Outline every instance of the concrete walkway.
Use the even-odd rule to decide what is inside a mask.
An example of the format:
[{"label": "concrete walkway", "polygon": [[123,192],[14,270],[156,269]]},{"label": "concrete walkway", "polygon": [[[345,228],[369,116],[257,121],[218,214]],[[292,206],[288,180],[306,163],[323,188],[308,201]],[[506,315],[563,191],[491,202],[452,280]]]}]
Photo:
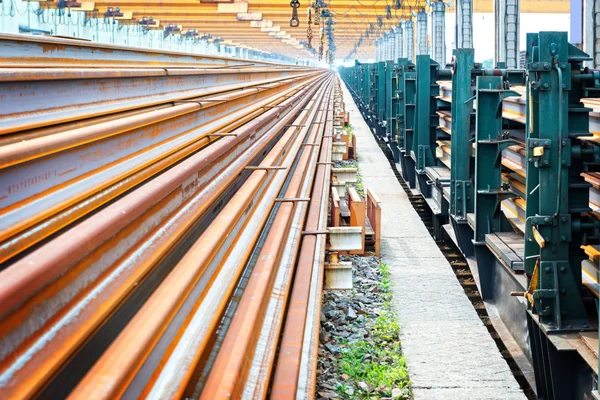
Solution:
[{"label": "concrete walkway", "polygon": [[347,88],[343,84],[344,98],[357,144],[357,152],[364,185],[374,191],[382,201],[382,238],[381,249],[383,260],[390,266],[393,285],[393,302],[399,318],[403,351],[406,358],[415,399],[475,400],[484,399],[526,399],[514,377],[456,278],[451,267],[428,232],[396,178],[386,158],[359,112]]}]

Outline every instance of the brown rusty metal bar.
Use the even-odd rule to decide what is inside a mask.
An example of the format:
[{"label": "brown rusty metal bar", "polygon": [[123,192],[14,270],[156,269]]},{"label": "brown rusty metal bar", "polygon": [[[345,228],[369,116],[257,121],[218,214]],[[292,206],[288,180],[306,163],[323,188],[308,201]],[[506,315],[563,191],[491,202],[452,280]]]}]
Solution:
[{"label": "brown rusty metal bar", "polygon": [[61,67],[71,67],[75,65],[112,67],[117,66],[137,67],[146,66],[165,65],[204,68],[230,66],[245,66],[249,64],[266,67],[280,65],[272,63],[252,60],[244,60],[236,58],[221,57],[163,50],[143,49],[134,47],[104,44],[70,39],[8,34],[4,33],[0,35],[0,65],[4,66],[29,68],[37,66],[44,67],[54,66]]},{"label": "brown rusty metal bar", "polygon": [[306,202],[310,201],[310,198],[302,198],[296,197],[298,198],[278,198],[274,201],[277,202]]},{"label": "brown rusty metal bar", "polygon": [[[238,136],[224,138],[160,176],[150,185],[144,185],[105,210],[39,249],[0,273],[0,314],[2,318],[0,329],[0,341],[11,344],[0,356],[0,380],[3,392],[15,398],[32,395],[65,363],[77,348],[127,296],[135,287],[134,283],[147,274],[173,245],[168,243],[175,242],[237,175],[243,166],[239,156],[241,143],[265,145],[274,134],[273,117],[280,114],[282,110],[272,110],[256,118],[237,131]],[[187,213],[187,218],[167,210],[178,204],[194,206]],[[287,101],[290,112],[297,107],[305,91],[300,90]],[[135,242],[145,245],[137,250],[146,252],[131,258],[125,253]],[[219,189],[213,185],[199,184],[219,175]],[[261,147],[255,145],[245,158],[247,162],[256,155]],[[197,192],[193,204],[180,202],[192,193],[190,189]],[[256,134],[264,126],[273,132],[269,137]],[[172,227],[156,223],[170,215]],[[211,170],[209,176],[198,174],[204,168]],[[157,236],[151,248],[146,247],[152,242],[148,234]],[[52,342],[46,340],[52,332]],[[239,166],[230,168],[231,162]],[[85,299],[83,304],[75,299]],[[30,348],[28,343],[38,343]],[[53,315],[60,318],[49,319]]]},{"label": "brown rusty metal bar", "polygon": [[[130,323],[72,394],[72,398],[110,398],[119,397],[127,391],[131,382],[136,383],[136,375],[142,363],[150,359],[160,369],[154,372],[150,378],[144,374],[143,385],[135,390],[136,396],[160,391],[159,398],[178,397],[184,388],[208,338],[207,334],[216,323],[219,315],[226,303],[226,292],[231,290],[236,279],[224,281],[230,286],[210,296],[215,281],[219,281],[220,271],[227,259],[214,259],[226,239],[233,241],[240,240],[238,236],[230,234],[244,212],[249,220],[260,203],[259,187],[267,182],[273,181],[276,176],[285,177],[286,170],[270,175],[264,171],[254,171],[242,187],[232,198],[217,218],[201,236]],[[179,309],[187,300],[193,303],[192,310],[199,312],[207,309],[199,308],[206,295],[214,308],[209,314],[200,313],[204,317],[212,320],[202,325],[204,335],[194,335],[194,357],[187,353],[182,363],[175,360],[176,367],[170,367],[169,358],[173,357],[172,352],[179,352],[179,346],[187,346],[187,342],[169,345],[166,354],[160,354],[153,358],[154,347],[171,323],[184,324],[175,330],[175,340],[184,337],[187,324],[194,322],[186,318],[186,322],[175,319]],[[217,276],[210,279],[212,286],[203,288],[198,299],[190,294],[207,267],[214,260]],[[288,139],[282,138],[262,163],[271,166],[283,155],[288,141],[296,135],[292,128],[287,134]],[[260,231],[253,230],[248,232],[244,229],[238,235],[251,235],[254,239],[246,239],[252,242]],[[112,377],[109,385],[103,377],[107,373]],[[259,217],[258,225],[263,224],[266,214]],[[239,273],[242,265],[234,264]],[[160,376],[160,371],[168,376]],[[120,359],[116,366],[115,359]],[[164,384],[165,380],[172,384]]]},{"label": "brown rusty metal bar", "polygon": [[[32,176],[21,175],[21,182],[32,180],[27,189],[29,196],[17,197],[14,201],[10,195],[0,199],[0,215],[5,216],[0,223],[0,261],[6,260],[17,252],[29,247],[45,237],[66,225],[148,177],[151,171],[159,172],[155,166],[162,159],[171,163],[207,144],[201,130],[193,131],[196,120],[191,120],[189,129],[178,136],[172,126],[181,126],[184,116],[175,116],[176,120],[164,120],[155,126],[142,126],[139,131],[132,130],[130,136],[120,139],[116,143],[132,144],[136,135],[146,135],[152,131],[154,140],[148,144],[155,144],[141,150],[152,156],[145,156],[131,145],[118,148],[126,156],[106,167],[103,159],[96,158],[97,169],[90,169],[91,163],[80,164],[81,173],[77,173],[77,165],[59,164],[69,175],[63,175],[59,169],[50,181],[43,180],[33,181],[35,176],[46,171],[53,171],[52,166],[58,161],[57,156],[48,160],[43,158],[22,163],[4,171],[0,170],[0,181],[10,181],[21,168]],[[209,113],[210,118],[220,118],[217,124],[204,124],[201,129],[210,132],[212,125],[214,130],[222,130],[221,123],[231,123],[230,127],[234,128],[248,121],[256,116],[256,112],[261,111],[260,105],[274,101],[276,89],[299,90],[291,86],[279,86],[271,92],[255,93],[251,92],[244,98],[237,90],[234,99],[228,103],[194,111],[196,114]],[[258,102],[250,106],[228,114],[230,108],[234,108],[247,101]],[[78,149],[65,149],[64,155],[59,155],[67,159],[72,154],[82,154]],[[86,154],[97,154],[93,144],[87,143],[83,148]],[[160,141],[159,128],[163,130],[166,141]],[[78,128],[83,131],[104,130],[93,128]],[[66,140],[63,134],[56,134],[58,140]],[[87,188],[80,186],[80,182],[89,182]],[[0,147],[0,154],[4,151],[9,146]],[[53,183],[58,190],[49,189]],[[99,146],[106,146],[106,142],[99,142]],[[37,205],[44,201],[43,209]],[[136,158],[131,158],[128,154],[135,154]],[[19,196],[19,192],[15,192],[12,196]],[[142,159],[136,165],[136,159]],[[117,188],[111,192],[110,187]],[[178,157],[172,157],[177,152]],[[36,191],[36,186],[41,187]]]},{"label": "brown rusty metal bar", "polygon": [[[250,367],[248,361],[254,355],[256,343],[258,339],[257,329],[262,323],[278,267],[281,268],[281,256],[286,248],[285,239],[289,234],[293,218],[294,204],[282,204],[279,208],[259,257],[239,305],[224,342],[220,349],[218,356],[202,394],[201,399],[221,398],[229,396],[235,399],[243,397],[244,384]],[[304,188],[312,184],[317,156],[313,150],[304,150],[301,155],[298,164],[284,196],[292,196],[301,195]],[[308,140],[315,140],[321,134],[318,129],[312,129]],[[306,205],[303,209],[303,218],[306,213]],[[308,201],[308,197],[302,199]]]},{"label": "brown rusty metal bar", "polygon": [[[329,183],[331,167],[329,164],[319,164],[317,168],[316,178],[309,206],[307,222],[302,240],[294,283],[290,297],[289,304],[271,389],[271,399],[283,399],[296,398],[301,367],[302,352],[304,344],[305,327],[308,316],[308,306],[313,273],[319,273],[315,266],[323,263],[315,260],[324,259],[324,240],[327,212],[327,197],[329,193]],[[331,162],[331,138],[323,138],[319,162],[326,163]],[[333,130],[332,124],[328,118],[326,130]],[[332,117],[332,109],[328,108],[328,117]]]},{"label": "brown rusty metal bar", "polygon": [[[162,76],[131,78],[103,78],[48,80],[17,82],[8,81],[0,82],[0,90],[3,94],[0,98],[0,135],[31,129],[143,107],[199,98],[251,86],[261,86],[255,90],[266,90],[278,82],[299,77],[313,75],[317,72],[283,70],[279,69],[271,70],[267,69],[247,73],[236,70],[228,74],[216,71],[200,76],[187,75],[177,76]],[[55,90],[57,85],[61,87],[60,91]]]},{"label": "brown rusty metal bar", "polygon": [[[0,331],[0,398],[96,398],[145,397],[165,399],[187,396],[247,398],[250,390],[264,399],[276,357],[277,340],[284,323],[290,325],[284,314],[286,300],[308,283],[292,279],[295,265],[304,280],[305,241],[324,246],[326,224],[312,227],[315,206],[320,193],[317,186],[329,183],[321,174],[331,166],[322,153],[331,150],[331,102],[336,74],[318,69],[171,52],[144,50],[54,38],[31,38],[0,34],[0,227]],[[211,339],[222,328],[221,316],[232,304],[240,307],[221,346],[213,346]],[[246,267],[252,264],[254,272],[238,302],[232,295]],[[268,372],[261,385],[256,385],[255,365]],[[313,249],[313,263],[320,263],[321,247]],[[310,322],[301,327],[312,338]],[[212,351],[217,363],[206,363]],[[198,370],[208,374],[206,385]],[[314,302],[315,290],[306,295]]]}]

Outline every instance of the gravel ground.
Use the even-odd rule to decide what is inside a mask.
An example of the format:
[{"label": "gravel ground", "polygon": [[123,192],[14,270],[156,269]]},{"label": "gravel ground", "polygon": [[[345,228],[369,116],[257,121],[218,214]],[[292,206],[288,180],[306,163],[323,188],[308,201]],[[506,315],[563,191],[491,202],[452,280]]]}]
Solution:
[{"label": "gravel ground", "polygon": [[353,289],[348,291],[325,291],[323,297],[316,399],[410,399],[409,381],[398,338],[399,329],[390,303],[391,297],[387,267],[381,267],[378,257],[340,256],[341,261],[353,261]]},{"label": "gravel ground", "polygon": [[344,160],[340,161],[334,161],[333,167],[336,168],[356,167],[358,167],[358,164],[356,160]]}]

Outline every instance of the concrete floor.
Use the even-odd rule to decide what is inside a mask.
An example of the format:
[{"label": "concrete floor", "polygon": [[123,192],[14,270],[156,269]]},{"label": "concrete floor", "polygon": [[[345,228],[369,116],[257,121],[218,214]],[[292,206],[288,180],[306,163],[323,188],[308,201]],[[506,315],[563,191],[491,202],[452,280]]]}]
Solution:
[{"label": "concrete floor", "polygon": [[396,178],[385,156],[357,108],[347,88],[343,85],[344,99],[357,142],[358,161],[365,187],[375,191],[382,203],[382,232],[381,251],[383,260],[390,266],[393,285],[393,302],[399,318],[402,346],[406,358],[415,399],[449,399],[453,400],[506,399],[527,399],[518,384],[489,334],[457,280],[452,269],[425,227]]}]

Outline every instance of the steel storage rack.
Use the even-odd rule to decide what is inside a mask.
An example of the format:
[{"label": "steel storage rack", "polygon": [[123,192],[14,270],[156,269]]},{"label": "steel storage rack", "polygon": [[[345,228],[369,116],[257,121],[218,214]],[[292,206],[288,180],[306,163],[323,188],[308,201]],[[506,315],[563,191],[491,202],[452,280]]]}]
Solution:
[{"label": "steel storage rack", "polygon": [[[425,198],[434,216],[434,236],[442,239],[446,234],[455,240],[474,271],[481,296],[517,345],[524,356],[520,358],[533,368],[537,397],[547,399],[583,399],[597,396],[598,377],[598,263],[600,259],[600,91],[600,72],[582,68],[587,55],[568,43],[566,32],[542,32],[527,35],[526,69],[507,69],[501,64],[492,70],[475,63],[474,49],[455,49],[450,69],[444,69],[425,55],[417,56],[415,64],[403,58],[385,64],[385,97],[372,97],[369,106],[359,105],[362,113],[371,116],[370,109],[381,110],[380,102],[385,102],[385,113],[375,113],[377,123],[386,127],[384,136],[370,125],[385,145],[411,190]],[[356,77],[362,64],[339,71],[356,101],[361,99]]]}]

